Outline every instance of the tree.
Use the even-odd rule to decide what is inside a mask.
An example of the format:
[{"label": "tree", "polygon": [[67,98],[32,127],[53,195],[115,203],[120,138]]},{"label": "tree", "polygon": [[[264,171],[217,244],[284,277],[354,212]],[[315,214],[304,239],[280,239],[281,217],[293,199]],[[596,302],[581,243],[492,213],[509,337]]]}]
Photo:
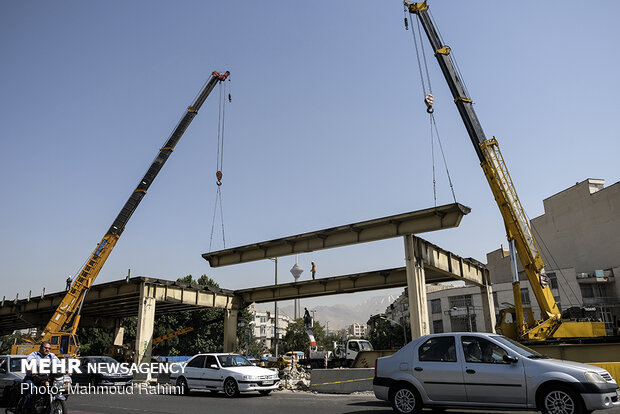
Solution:
[{"label": "tree", "polygon": [[402,347],[404,343],[403,330],[399,325],[395,325],[388,321],[383,319],[378,319],[375,324],[375,328],[369,333],[369,340],[373,346],[374,349],[393,349],[397,347]]},{"label": "tree", "polygon": [[[308,349],[310,345],[310,341],[302,318],[298,318],[288,326],[285,334],[280,343],[284,352],[291,351],[298,351]],[[332,346],[331,342],[327,345],[326,340],[325,329],[320,323],[315,321],[312,328],[315,339],[320,348],[331,350]]]}]

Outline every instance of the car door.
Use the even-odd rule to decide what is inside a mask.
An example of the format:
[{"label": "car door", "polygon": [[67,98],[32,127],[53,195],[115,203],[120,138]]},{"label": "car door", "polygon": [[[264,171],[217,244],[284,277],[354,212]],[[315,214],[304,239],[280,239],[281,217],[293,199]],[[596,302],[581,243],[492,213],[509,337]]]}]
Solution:
[{"label": "car door", "polygon": [[204,387],[204,382],[202,377],[204,372],[205,359],[205,355],[197,355],[190,360],[186,366],[184,375],[187,380],[189,388],[200,388]]},{"label": "car door", "polygon": [[360,348],[359,347],[359,343],[356,341],[349,341],[348,343],[346,355],[346,359],[351,361],[355,360],[356,357],[359,352]]},{"label": "car door", "polygon": [[463,369],[462,362],[457,356],[455,345],[455,338],[452,334],[433,337],[424,342],[414,351],[413,362],[412,374],[422,385],[429,398],[434,401],[466,401],[466,394],[463,379]]},{"label": "car door", "polygon": [[464,362],[464,373],[465,385],[468,401],[475,403],[526,405],[526,388],[524,367],[522,361],[510,362],[503,359],[505,355],[510,355],[503,347],[483,337],[463,335],[461,341]]},{"label": "car door", "polygon": [[89,358],[80,358],[80,363],[79,370],[82,372],[74,372],[71,377],[73,383],[88,384],[89,375],[88,372],[88,366]]},{"label": "car door", "polygon": [[[217,361],[217,358],[213,355],[207,355],[206,358],[205,369],[204,367],[202,378],[203,378],[204,386],[209,389],[218,389],[222,387],[223,380],[222,375],[222,371]],[[218,368],[212,368],[213,366]]]}]

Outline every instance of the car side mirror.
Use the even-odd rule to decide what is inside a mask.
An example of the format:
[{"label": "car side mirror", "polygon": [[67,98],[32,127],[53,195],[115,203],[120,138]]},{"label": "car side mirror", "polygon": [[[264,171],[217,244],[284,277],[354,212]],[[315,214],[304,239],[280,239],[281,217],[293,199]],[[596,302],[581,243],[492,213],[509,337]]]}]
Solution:
[{"label": "car side mirror", "polygon": [[219,368],[216,364],[212,364],[208,367],[214,369],[219,369]]},{"label": "car side mirror", "polygon": [[506,362],[511,363],[515,363],[519,360],[517,359],[519,358],[508,355],[504,355],[503,357],[503,361]]}]

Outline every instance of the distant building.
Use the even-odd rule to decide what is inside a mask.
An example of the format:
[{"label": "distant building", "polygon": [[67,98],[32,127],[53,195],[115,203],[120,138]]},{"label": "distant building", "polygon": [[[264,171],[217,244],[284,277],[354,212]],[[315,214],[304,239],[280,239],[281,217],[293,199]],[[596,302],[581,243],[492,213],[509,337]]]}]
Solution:
[{"label": "distant building", "polygon": [[[275,344],[274,340],[275,336],[275,316],[273,312],[267,311],[257,311],[254,305],[249,309],[253,314],[252,331],[255,338],[264,344],[266,348],[272,348]],[[279,312],[278,315],[278,320],[277,329],[279,334],[278,338],[283,338],[286,332],[287,327],[291,322],[291,318]]]},{"label": "distant building", "polygon": [[347,335],[350,337],[357,337],[361,338],[366,336],[367,330],[367,325],[362,323],[354,323],[350,325],[349,326],[347,330]]}]

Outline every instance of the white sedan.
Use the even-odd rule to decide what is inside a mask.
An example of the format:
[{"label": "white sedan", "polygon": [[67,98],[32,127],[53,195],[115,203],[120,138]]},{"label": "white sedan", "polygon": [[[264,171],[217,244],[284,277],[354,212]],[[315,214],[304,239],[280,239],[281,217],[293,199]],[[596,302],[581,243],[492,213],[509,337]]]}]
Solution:
[{"label": "white sedan", "polygon": [[267,395],[273,390],[278,388],[279,378],[278,374],[268,369],[256,367],[243,356],[237,354],[209,353],[207,354],[199,354],[193,357],[185,364],[183,372],[171,373],[170,378],[171,383],[180,387],[184,394],[188,394],[191,389],[207,389],[213,392],[223,391],[229,397],[235,397],[241,392],[258,391],[263,395]]}]

